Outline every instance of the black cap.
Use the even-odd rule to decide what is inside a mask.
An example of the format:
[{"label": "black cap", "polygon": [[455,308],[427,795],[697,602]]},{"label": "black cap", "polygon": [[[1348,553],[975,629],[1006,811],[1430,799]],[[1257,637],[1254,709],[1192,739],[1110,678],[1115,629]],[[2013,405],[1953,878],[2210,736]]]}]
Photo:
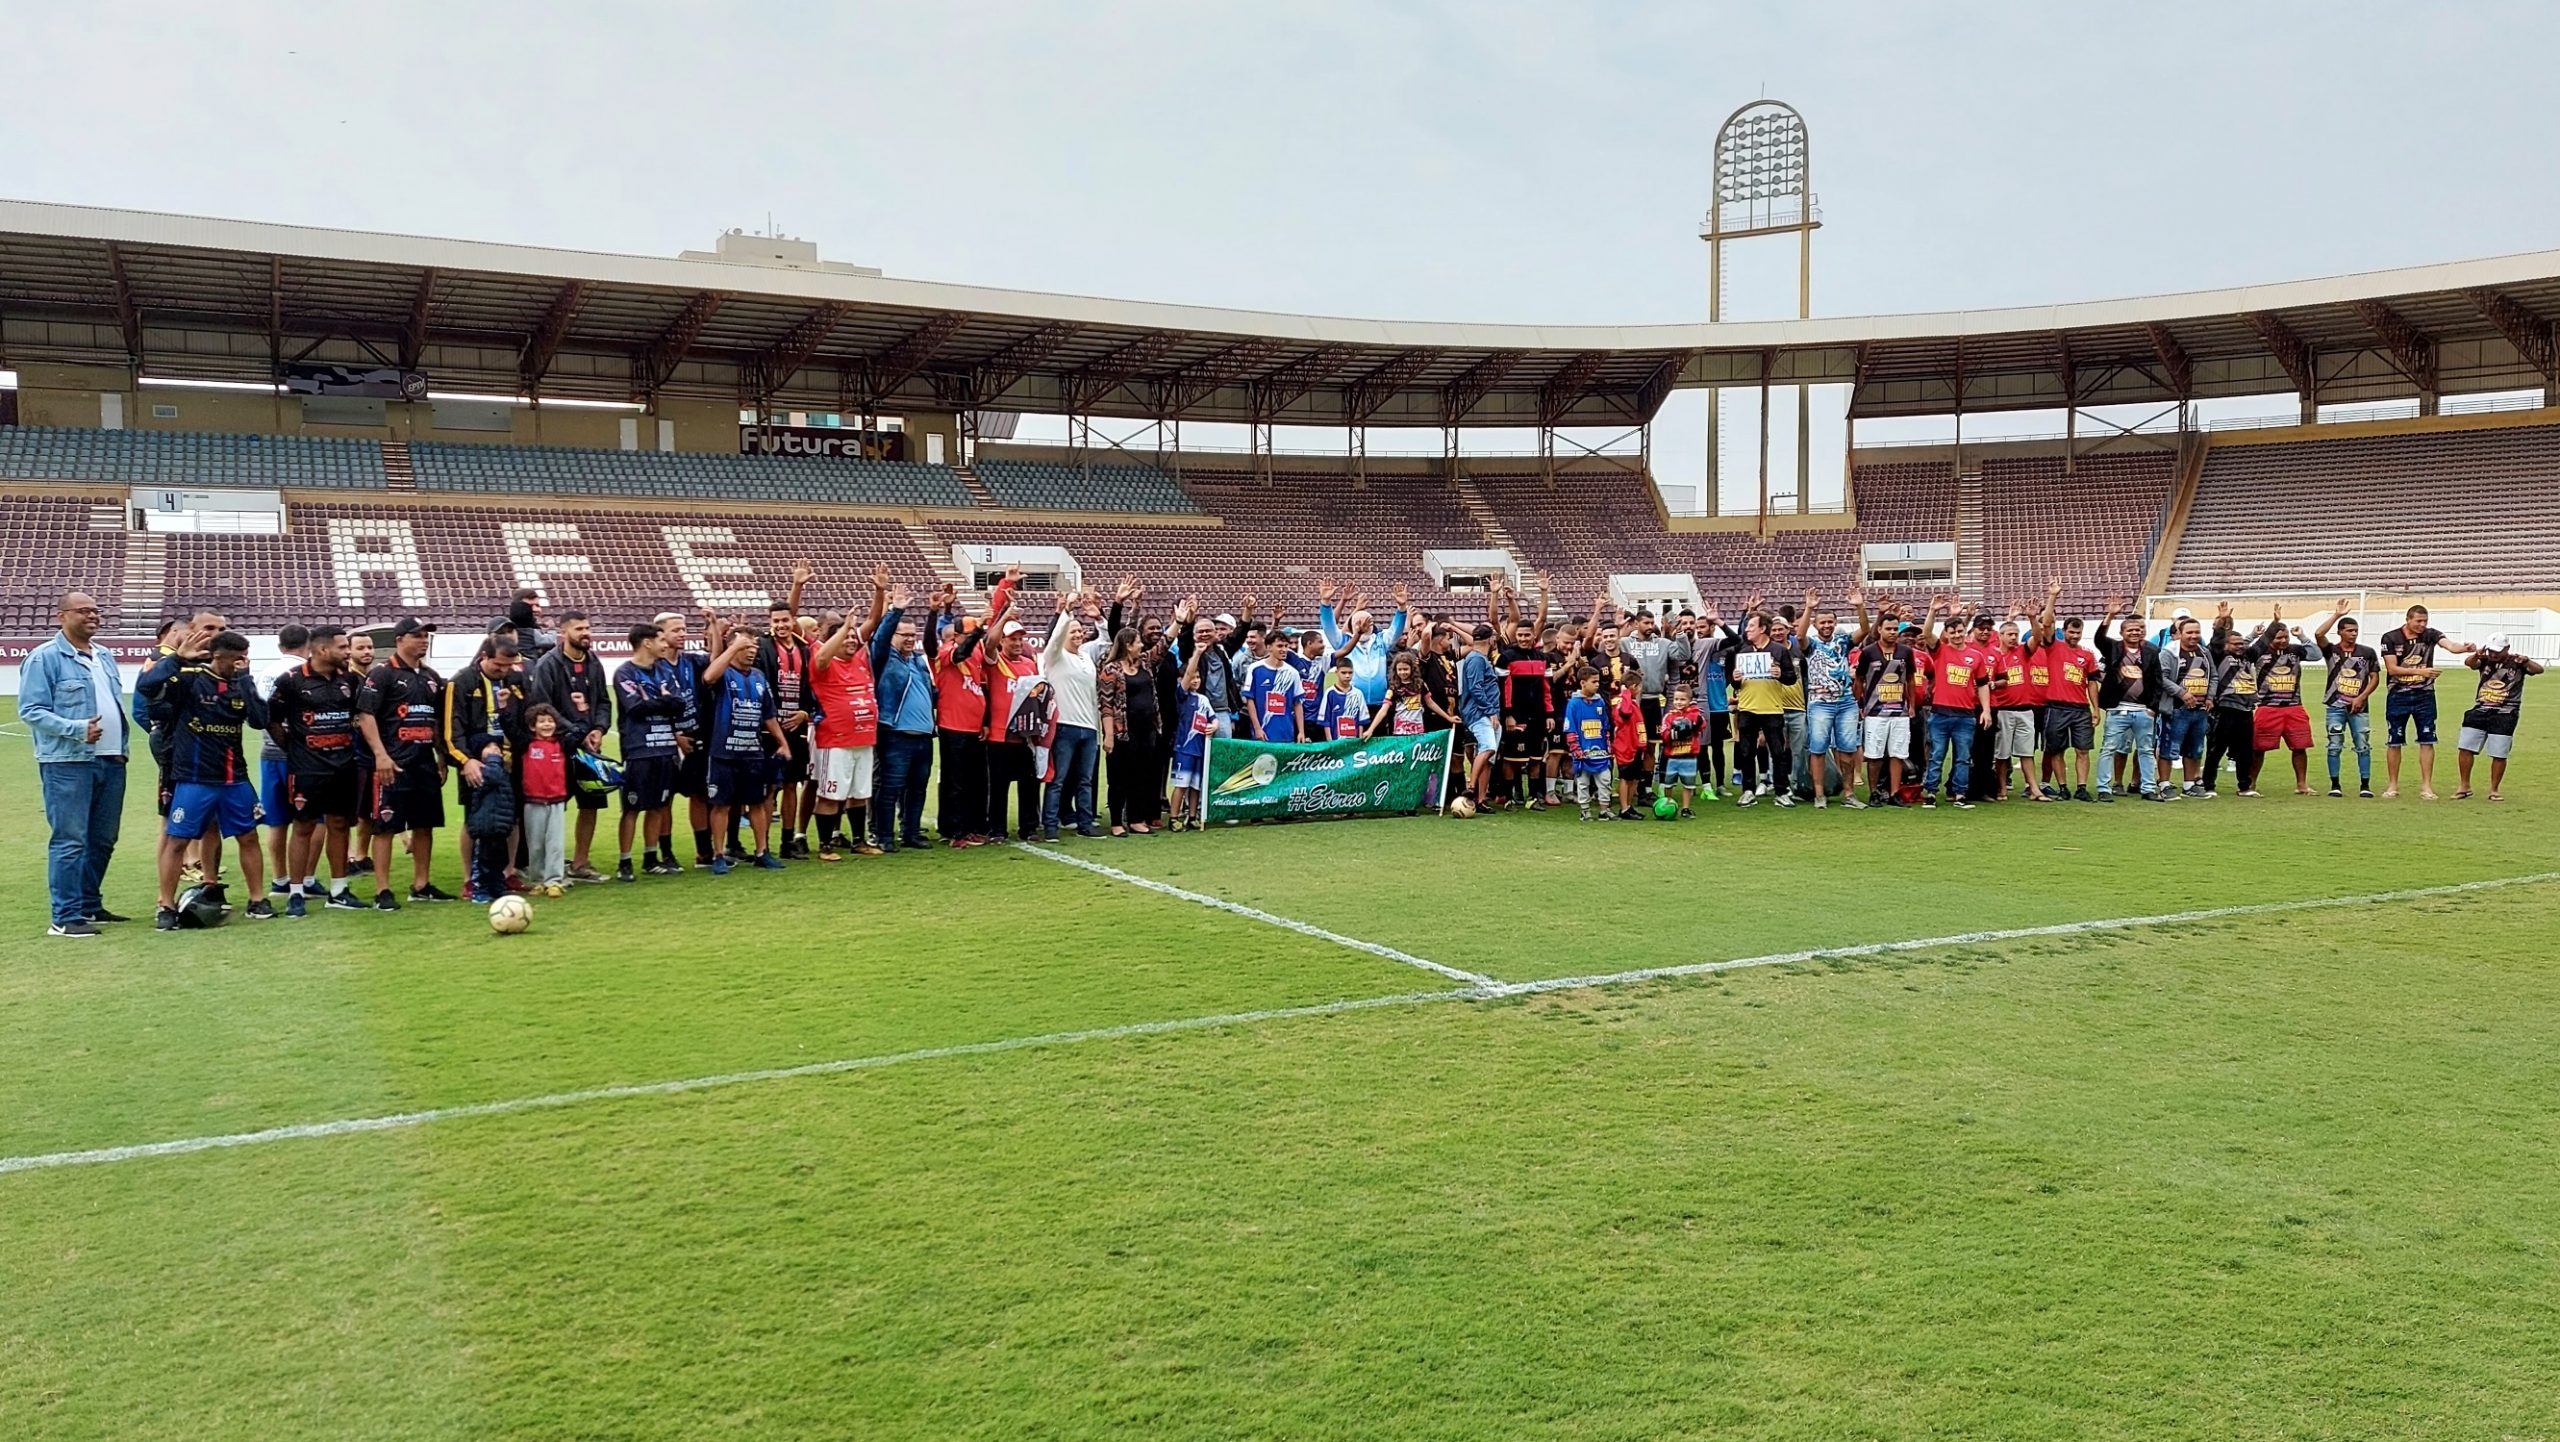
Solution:
[{"label": "black cap", "polygon": [[391,633],[394,640],[413,634],[423,633],[434,634],[437,629],[436,624],[413,616],[404,616],[394,623]]}]

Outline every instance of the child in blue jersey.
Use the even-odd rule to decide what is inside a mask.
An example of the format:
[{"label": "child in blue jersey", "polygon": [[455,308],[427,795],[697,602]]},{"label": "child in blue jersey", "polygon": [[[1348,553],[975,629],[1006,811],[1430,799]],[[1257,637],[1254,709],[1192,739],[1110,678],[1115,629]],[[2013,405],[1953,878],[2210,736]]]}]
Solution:
[{"label": "child in blue jersey", "polygon": [[1583,821],[1594,820],[1593,799],[1601,801],[1600,820],[1615,819],[1608,805],[1610,796],[1608,778],[1611,766],[1611,725],[1608,703],[1600,694],[1600,676],[1598,670],[1586,664],[1576,674],[1576,692],[1566,701],[1563,724],[1566,746],[1571,758],[1573,794]]},{"label": "child in blue jersey", "polygon": [[1260,654],[1246,671],[1244,686],[1246,723],[1250,737],[1268,742],[1297,742],[1300,701],[1304,688],[1294,654],[1284,639],[1266,632],[1256,637],[1261,646]]},{"label": "child in blue jersey", "polygon": [[1323,674],[1321,694],[1315,705],[1309,740],[1355,740],[1365,732],[1371,712],[1365,698],[1355,685],[1353,660],[1348,652],[1337,652]]},{"label": "child in blue jersey", "polygon": [[1198,829],[1202,819],[1205,752],[1208,741],[1215,730],[1219,716],[1203,692],[1200,662],[1201,652],[1195,649],[1182,674],[1178,718],[1173,739],[1169,830]]}]

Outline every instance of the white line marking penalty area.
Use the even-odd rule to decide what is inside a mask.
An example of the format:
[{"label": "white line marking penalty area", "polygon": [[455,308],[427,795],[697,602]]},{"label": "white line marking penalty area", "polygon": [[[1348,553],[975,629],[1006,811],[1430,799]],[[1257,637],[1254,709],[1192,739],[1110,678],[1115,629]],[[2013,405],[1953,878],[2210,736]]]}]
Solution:
[{"label": "white line marking penalty area", "polygon": [[1043,846],[1017,842],[1018,849],[1060,864],[1085,870],[1122,883],[1301,934],[1325,942],[1428,971],[1481,988],[1496,988],[1503,984],[1492,978],[1437,962],[1394,948],[1348,936],[1218,897],[1181,888]]}]

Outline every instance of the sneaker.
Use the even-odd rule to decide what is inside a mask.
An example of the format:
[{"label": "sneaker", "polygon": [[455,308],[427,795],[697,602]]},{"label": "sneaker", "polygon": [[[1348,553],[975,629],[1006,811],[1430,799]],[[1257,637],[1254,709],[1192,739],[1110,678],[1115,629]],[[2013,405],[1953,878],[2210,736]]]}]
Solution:
[{"label": "sneaker", "polygon": [[593,883],[605,881],[607,876],[590,865],[575,862],[568,869],[567,876],[570,881],[581,883]]},{"label": "sneaker", "polygon": [[373,864],[370,856],[353,858],[349,866],[349,875],[370,875],[373,870]]},{"label": "sneaker", "polygon": [[129,922],[132,918],[102,907],[88,915],[86,921],[92,925],[100,925],[121,924]]},{"label": "sneaker", "polygon": [[2360,786],[2358,794],[2361,799],[2373,799],[2375,794],[2369,786]]},{"label": "sneaker", "polygon": [[1749,807],[1755,804],[1757,800],[1756,792],[1745,790],[1738,794],[1736,801],[1738,807]]},{"label": "sneaker", "polygon": [[652,862],[644,868],[646,874],[663,877],[673,877],[685,875],[686,868],[680,863],[669,861]]},{"label": "sneaker", "polygon": [[350,891],[337,891],[329,893],[323,903],[323,909],[334,910],[366,910],[365,904]]},{"label": "sneaker", "polygon": [[540,889],[543,896],[547,899],[560,899],[566,896],[568,888],[566,884],[558,882],[545,883]]},{"label": "sneaker", "polygon": [[2342,798],[2345,794],[2341,786],[2337,782],[2333,781],[2332,785],[2328,788],[2327,795],[2332,798]]},{"label": "sneaker", "polygon": [[1813,797],[1812,804],[1814,809],[1828,809],[1827,797],[1822,794],[1818,794]]},{"label": "sneaker", "polygon": [[422,888],[414,887],[410,889],[409,898],[411,902],[449,902],[458,899],[431,883]]},{"label": "sneaker", "polygon": [[1103,837],[1104,833],[1100,829],[1090,826],[1078,827],[1075,833],[1080,837],[1088,839],[1097,839]]},{"label": "sneaker", "polygon": [[402,909],[390,890],[386,888],[377,891],[373,904],[373,909],[379,912],[395,912]]},{"label": "sneaker", "polygon": [[1974,803],[1962,797],[1957,797],[1951,802],[1955,809],[1968,810],[1975,809]]},{"label": "sneaker", "polygon": [[2076,801],[2086,803],[2094,799],[2088,786],[2080,785],[2072,794]]},{"label": "sneaker", "polygon": [[1842,804],[1846,809],[1855,810],[1869,809],[1867,802],[1853,795],[1843,795]]},{"label": "sneaker", "polygon": [[1579,810],[1579,819],[1584,822],[1589,822],[1595,819],[1591,807],[1583,806]]},{"label": "sneaker", "polygon": [[[2095,793],[2094,798],[2095,802],[2112,804],[2117,798],[2111,790],[2101,789]],[[2084,795],[2082,799],[2092,799]]]},{"label": "sneaker", "polygon": [[[854,845],[851,849],[851,854],[861,857],[870,857],[884,855],[882,849],[866,841]],[[1056,832],[1050,832],[1046,839],[1055,841],[1057,837]]]},{"label": "sneaker", "polygon": [[277,912],[270,901],[263,897],[248,904],[245,914],[247,918],[254,921],[262,921],[276,918]]},{"label": "sneaker", "polygon": [[[834,843],[821,843],[815,853],[815,858],[819,863],[836,864],[842,860],[842,853]],[[955,841],[951,845],[957,847],[966,843]]]},{"label": "sneaker", "polygon": [[1937,805],[1936,794],[1923,794],[1920,804],[1922,809],[1935,809]]},{"label": "sneaker", "polygon": [[95,925],[85,919],[76,919],[71,921],[52,923],[48,929],[48,936],[64,938],[96,937],[102,934]]},{"label": "sneaker", "polygon": [[634,863],[628,858],[623,858],[618,863],[614,878],[617,883],[633,883],[636,878]]},{"label": "sneaker", "polygon": [[290,884],[280,879],[271,879],[268,890],[268,896],[290,896],[291,889]]},{"label": "sneaker", "polygon": [[723,854],[712,859],[707,868],[713,876],[720,876],[728,874],[734,868],[734,863],[727,855]]},{"label": "sneaker", "polygon": [[1701,795],[1704,800],[1711,802],[1721,801],[1722,797],[1717,788],[1713,786],[1706,786],[1701,789]]},{"label": "sneaker", "polygon": [[[1597,814],[1596,819],[1602,821],[1614,821],[1619,819],[1617,813],[1602,808]],[[1589,813],[1586,813],[1585,819],[1592,819]]]},{"label": "sneaker", "polygon": [[156,931],[175,931],[181,928],[178,912],[174,908],[162,907],[155,910],[154,927]]},{"label": "sneaker", "polygon": [[1694,811],[1688,807],[1681,807],[1678,812],[1678,818],[1684,820],[1694,818]]},{"label": "sneaker", "polygon": [[1060,831],[1055,828],[1048,828],[1040,832],[1037,839],[1045,843],[1057,843],[1061,837]]},{"label": "sneaker", "polygon": [[1618,814],[1618,819],[1625,820],[1640,820],[1642,813],[1634,807],[1621,808]]},{"label": "sneaker", "polygon": [[758,853],[753,862],[755,869],[767,871],[778,871],[786,869],[785,863],[770,853]]},{"label": "sneaker", "polygon": [[288,919],[303,919],[307,917],[307,902],[305,896],[299,893],[290,893],[284,914]]},{"label": "sneaker", "polygon": [[1794,795],[1787,792],[1778,792],[1773,798],[1775,804],[1781,807],[1792,807],[1798,804]]}]

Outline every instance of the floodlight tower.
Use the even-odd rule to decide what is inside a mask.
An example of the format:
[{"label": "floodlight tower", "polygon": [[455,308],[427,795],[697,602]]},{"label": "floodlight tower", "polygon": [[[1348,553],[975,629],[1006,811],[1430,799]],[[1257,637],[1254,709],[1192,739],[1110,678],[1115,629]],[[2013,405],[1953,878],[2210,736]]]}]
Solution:
[{"label": "floodlight tower", "polygon": [[[1798,111],[1782,102],[1763,99],[1747,103],[1730,114],[1716,133],[1712,154],[1711,205],[1699,232],[1709,249],[1709,321],[1723,320],[1724,246],[1732,240],[1794,233],[1798,238],[1798,319],[1809,319],[1811,239],[1821,223],[1810,181],[1807,125]],[[1759,474],[1758,514],[1764,531],[1769,510],[1769,360],[1764,351],[1760,377]],[[1799,385],[1796,511],[1808,510],[1810,467],[1810,387]],[[1709,388],[1706,497],[1712,506],[1720,494],[1719,389]]]}]

